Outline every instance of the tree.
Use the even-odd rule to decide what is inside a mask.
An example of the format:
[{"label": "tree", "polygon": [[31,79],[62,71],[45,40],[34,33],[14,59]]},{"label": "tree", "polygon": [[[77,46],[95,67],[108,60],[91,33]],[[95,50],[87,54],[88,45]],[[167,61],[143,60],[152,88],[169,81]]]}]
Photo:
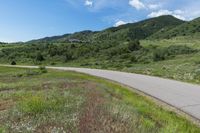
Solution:
[{"label": "tree", "polygon": [[72,54],[70,52],[66,52],[65,55],[64,61],[67,62],[73,59]]},{"label": "tree", "polygon": [[11,65],[16,65],[16,63],[17,62],[13,61],[12,60]]},{"label": "tree", "polygon": [[161,61],[166,59],[166,54],[164,50],[156,50],[155,52],[154,50],[153,56],[153,60],[156,61]]},{"label": "tree", "polygon": [[36,60],[39,61],[44,61],[45,60],[43,56],[39,51],[36,56]]},{"label": "tree", "polygon": [[133,41],[129,41],[128,45],[128,49],[131,51],[136,51],[141,49],[142,47],[140,44],[139,40],[135,40]]}]

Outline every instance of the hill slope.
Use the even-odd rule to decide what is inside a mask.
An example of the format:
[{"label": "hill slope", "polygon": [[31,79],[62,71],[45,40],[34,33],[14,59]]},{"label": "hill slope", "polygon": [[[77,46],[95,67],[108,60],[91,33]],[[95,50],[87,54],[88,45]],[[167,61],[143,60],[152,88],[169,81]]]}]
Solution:
[{"label": "hill slope", "polygon": [[30,41],[33,43],[40,42],[68,42],[72,40],[73,41],[87,42],[106,41],[114,40],[117,41],[124,41],[128,39],[131,40],[139,39],[138,40],[147,38],[155,33],[160,31],[164,29],[172,29],[184,23],[186,23],[185,22],[174,17],[169,15],[165,15],[167,16],[162,16],[155,18],[153,18],[142,21],[135,23],[131,23],[124,25],[122,25],[118,27],[114,27],[106,29],[102,31],[97,32],[87,31],[77,32],[73,34],[67,34],[60,36],[49,37],[37,40]]},{"label": "hill slope", "polygon": [[137,39],[144,39],[159,31],[163,29],[171,29],[175,27],[184,23],[184,21],[178,19],[172,16],[168,15],[164,16],[162,16],[155,18],[153,18],[142,21],[136,23],[132,23],[124,25],[118,27],[114,27],[110,28],[98,33],[97,38],[97,40],[102,39],[113,39],[121,41],[123,40],[130,39],[132,40]]},{"label": "hill slope", "polygon": [[179,36],[191,36],[196,34],[200,32],[200,18],[198,18],[192,21],[186,22],[172,29],[163,30],[152,35],[150,38],[155,39],[165,39],[163,38],[167,39]]}]

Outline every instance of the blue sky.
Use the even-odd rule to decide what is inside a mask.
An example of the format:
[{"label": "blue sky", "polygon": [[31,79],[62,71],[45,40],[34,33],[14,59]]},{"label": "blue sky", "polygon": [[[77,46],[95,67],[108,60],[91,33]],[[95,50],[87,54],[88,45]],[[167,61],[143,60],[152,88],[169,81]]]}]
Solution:
[{"label": "blue sky", "polygon": [[139,21],[148,18],[169,14],[181,19],[186,20],[190,20],[196,18],[200,16],[200,0],[0,0],[0,41],[8,42],[23,41],[49,36],[58,35],[84,30],[101,30],[111,26],[116,26],[127,23]]}]

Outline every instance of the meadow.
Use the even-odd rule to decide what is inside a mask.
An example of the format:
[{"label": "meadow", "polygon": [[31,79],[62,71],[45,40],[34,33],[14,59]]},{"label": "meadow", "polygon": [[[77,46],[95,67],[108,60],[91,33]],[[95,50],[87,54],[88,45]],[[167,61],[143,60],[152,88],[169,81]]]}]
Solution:
[{"label": "meadow", "polygon": [[187,133],[195,133],[200,132],[200,128],[184,118],[171,111],[162,108],[151,100],[132,91],[125,87],[107,80],[79,73],[68,71],[48,70],[43,67],[36,69],[12,68],[0,67],[0,132],[5,133],[9,132],[13,133],[24,132],[37,132],[41,133],[45,132],[68,132],[77,133],[75,132],[86,133],[102,132],[119,133],[123,132],[126,133],[138,132],[145,133],[155,133],[159,132],[166,133],[172,133],[176,132]]}]

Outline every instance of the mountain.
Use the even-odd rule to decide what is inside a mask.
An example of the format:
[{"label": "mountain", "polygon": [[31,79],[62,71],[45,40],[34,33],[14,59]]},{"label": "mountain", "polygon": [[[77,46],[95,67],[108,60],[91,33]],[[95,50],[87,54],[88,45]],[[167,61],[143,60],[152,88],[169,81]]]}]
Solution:
[{"label": "mountain", "polygon": [[197,19],[187,22],[184,23],[174,28],[165,30],[161,30],[161,31],[154,34],[149,38],[154,39],[167,39],[179,36],[190,36],[200,33],[200,18],[197,18]]},{"label": "mountain", "polygon": [[33,40],[29,42],[35,43],[40,42],[68,42],[72,41],[83,42],[92,42],[113,41],[117,41],[119,42],[129,40],[141,39],[145,39],[151,36],[156,33],[164,30],[167,29],[167,31],[185,23],[185,21],[180,20],[174,17],[169,15],[164,15],[166,16],[162,16],[145,20],[139,22],[122,25],[118,27],[113,27],[106,29],[102,31],[94,32],[89,30],[85,31],[77,32],[73,34],[67,34],[60,36],[48,37],[37,40]]},{"label": "mountain", "polygon": [[71,34],[67,34],[59,36],[47,37],[41,39],[29,41],[29,42],[33,43],[42,42],[65,42],[69,41],[73,39],[76,40],[85,41],[85,42],[89,40],[90,40],[91,36],[96,33],[98,32],[89,31],[91,30],[87,30],[85,31],[78,32]]},{"label": "mountain", "polygon": [[163,29],[171,29],[175,27],[184,23],[184,21],[178,19],[172,16],[168,15],[164,16],[162,16],[155,18],[153,18],[142,21],[136,23],[132,23],[124,25],[118,27],[114,27],[110,28],[98,33],[96,38],[98,39],[96,40],[107,39],[112,39],[120,41],[123,41],[127,39],[132,39],[130,40],[139,39],[144,39],[159,31]]}]

